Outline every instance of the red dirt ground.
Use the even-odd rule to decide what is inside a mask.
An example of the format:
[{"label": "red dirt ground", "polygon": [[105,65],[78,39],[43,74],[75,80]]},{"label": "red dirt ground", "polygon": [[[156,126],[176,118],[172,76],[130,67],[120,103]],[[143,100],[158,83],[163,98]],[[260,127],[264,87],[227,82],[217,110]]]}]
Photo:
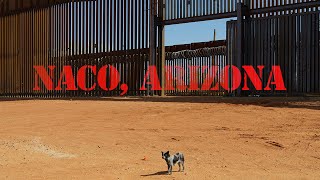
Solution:
[{"label": "red dirt ground", "polygon": [[[278,98],[180,98],[172,97],[170,98],[145,98],[141,99],[129,98],[86,100],[20,100],[16,101],[0,100],[0,179],[142,179],[223,179],[228,178],[261,179],[320,179],[320,100],[315,98],[302,99]],[[161,158],[161,151],[167,150],[175,152],[181,151],[185,154],[186,162],[186,172],[174,172],[172,176],[165,175],[166,165]],[[178,170],[177,165],[174,170]]]}]

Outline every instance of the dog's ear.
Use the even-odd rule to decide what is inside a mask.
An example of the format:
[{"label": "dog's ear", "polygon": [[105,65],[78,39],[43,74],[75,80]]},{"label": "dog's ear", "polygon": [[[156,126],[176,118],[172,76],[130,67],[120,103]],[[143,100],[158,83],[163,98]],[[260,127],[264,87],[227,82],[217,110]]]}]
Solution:
[{"label": "dog's ear", "polygon": [[162,155],[162,157],[164,153],[161,151]]},{"label": "dog's ear", "polygon": [[169,154],[169,151],[167,151],[166,154]]}]

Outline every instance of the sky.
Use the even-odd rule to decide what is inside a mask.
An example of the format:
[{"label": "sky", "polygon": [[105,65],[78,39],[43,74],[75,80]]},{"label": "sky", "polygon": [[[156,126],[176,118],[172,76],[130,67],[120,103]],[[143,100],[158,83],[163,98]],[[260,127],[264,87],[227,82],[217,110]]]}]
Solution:
[{"label": "sky", "polygon": [[222,40],[226,39],[226,22],[232,19],[221,19],[219,20],[208,21],[200,22],[183,24],[175,25],[170,25],[166,27],[166,32],[165,30],[166,36],[166,46],[168,46],[180,44],[188,44],[197,42],[201,42],[212,41],[214,37],[214,29],[216,29],[217,39],[218,40]]}]

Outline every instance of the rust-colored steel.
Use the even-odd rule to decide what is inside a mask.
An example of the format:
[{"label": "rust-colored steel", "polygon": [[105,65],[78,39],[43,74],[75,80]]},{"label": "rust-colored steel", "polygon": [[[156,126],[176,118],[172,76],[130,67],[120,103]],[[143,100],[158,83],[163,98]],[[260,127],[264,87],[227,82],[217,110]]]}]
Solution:
[{"label": "rust-colored steel", "polygon": [[[262,79],[264,87],[267,85],[269,77],[268,72],[271,72],[271,67],[274,65],[280,65],[283,74],[285,86],[287,87],[287,91],[275,91],[274,86],[272,91],[264,91],[250,92],[253,93],[268,95],[283,94],[295,95],[310,94],[320,94],[320,78],[319,47],[320,41],[319,37],[320,31],[319,27],[320,17],[319,12],[306,12],[306,13],[287,15],[274,16],[244,20],[244,29],[243,33],[244,39],[244,46],[243,51],[244,55],[244,65],[254,65],[252,66],[265,65],[265,70]],[[230,21],[227,28],[228,32],[227,42],[228,46],[228,59],[229,63],[233,64],[236,62],[238,49],[235,42],[239,40],[236,33],[238,28],[236,21]],[[251,83],[249,88],[254,89],[253,85]]]},{"label": "rust-colored steel", "polygon": [[[319,19],[320,1],[314,0],[292,0],[282,1],[274,0],[270,1],[266,0],[22,0],[0,0],[0,96],[15,97],[47,97],[118,96],[122,91],[119,85],[115,91],[105,91],[99,88],[92,91],[67,91],[65,84],[60,89],[53,91],[46,90],[45,83],[40,82],[41,91],[33,91],[34,86],[37,82],[33,66],[37,65],[57,67],[51,74],[55,87],[65,79],[60,79],[60,74],[66,65],[70,66],[75,80],[80,67],[84,65],[96,65],[98,70],[105,65],[113,65],[121,74],[120,83],[126,83],[129,87],[128,95],[140,96],[149,95],[163,95],[163,91],[140,91],[148,65],[156,65],[161,84],[164,84],[164,65],[177,65],[186,68],[190,65],[210,65],[215,64],[222,68],[228,64],[235,64],[236,50],[240,48],[245,50],[242,54],[249,60],[238,58],[238,63],[249,63],[253,65],[264,63],[269,66],[276,62],[283,66],[288,65],[289,68],[284,68],[284,73],[289,93],[319,93]],[[229,23],[227,32],[228,36],[227,44],[223,41],[217,42],[199,43],[164,48],[164,26],[167,25],[215,19],[237,17],[239,21]],[[189,57],[181,56],[171,59],[165,59],[166,52],[178,52],[186,50],[195,50],[226,45],[226,54],[199,56]],[[87,88],[96,83],[96,76],[88,69],[85,84]],[[191,91],[178,92],[174,90],[166,94],[197,95],[211,94],[209,92]],[[240,36],[235,36],[237,25],[244,28]],[[185,71],[184,82],[189,83],[187,72]],[[203,82],[206,77],[198,76],[198,82]],[[226,92],[217,92],[220,96]],[[243,7],[237,8],[238,2]],[[178,74],[173,70],[173,76]],[[109,81],[105,86],[110,87]],[[110,77],[107,71],[106,76]],[[76,82],[75,86],[80,85]]]},{"label": "rust-colored steel", "polygon": [[[62,90],[50,91],[46,90],[44,83],[40,83],[41,91],[33,91],[36,81],[33,66],[40,65],[47,67],[51,65],[57,66],[55,70],[52,74],[54,84],[57,86],[63,66],[70,65],[74,74],[78,74],[78,67],[85,65],[98,65],[97,68],[110,64],[116,67],[121,75],[121,83],[126,83],[130,85],[128,95],[144,94],[139,91],[141,85],[135,85],[141,82],[149,62],[148,53],[141,53],[142,49],[148,49],[150,44],[149,37],[150,4],[148,0],[91,0],[33,1],[9,1],[5,0],[0,2],[0,43],[0,94],[3,96],[19,96],[28,97],[32,96],[43,97],[88,96],[104,96],[119,95],[122,89],[118,88],[114,91],[102,91],[100,88],[90,92],[86,91],[67,91],[66,86],[62,86]],[[86,86],[90,87],[96,82],[95,77],[89,70],[86,79]],[[134,51],[138,53],[129,53]]]}]

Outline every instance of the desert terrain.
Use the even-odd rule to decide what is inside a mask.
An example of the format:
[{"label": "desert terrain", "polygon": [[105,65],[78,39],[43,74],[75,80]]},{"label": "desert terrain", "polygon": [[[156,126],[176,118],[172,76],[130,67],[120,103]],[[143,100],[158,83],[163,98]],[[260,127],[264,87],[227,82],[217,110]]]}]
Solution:
[{"label": "desert terrain", "polygon": [[[7,99],[0,99],[0,179],[136,179],[236,179],[320,179],[320,99],[311,97],[307,98],[246,98],[168,97],[166,98],[118,98],[50,100],[30,99],[13,100]],[[161,151],[184,152],[186,171],[177,173],[178,167],[174,167],[173,176],[166,175],[167,166],[161,158]]]}]

